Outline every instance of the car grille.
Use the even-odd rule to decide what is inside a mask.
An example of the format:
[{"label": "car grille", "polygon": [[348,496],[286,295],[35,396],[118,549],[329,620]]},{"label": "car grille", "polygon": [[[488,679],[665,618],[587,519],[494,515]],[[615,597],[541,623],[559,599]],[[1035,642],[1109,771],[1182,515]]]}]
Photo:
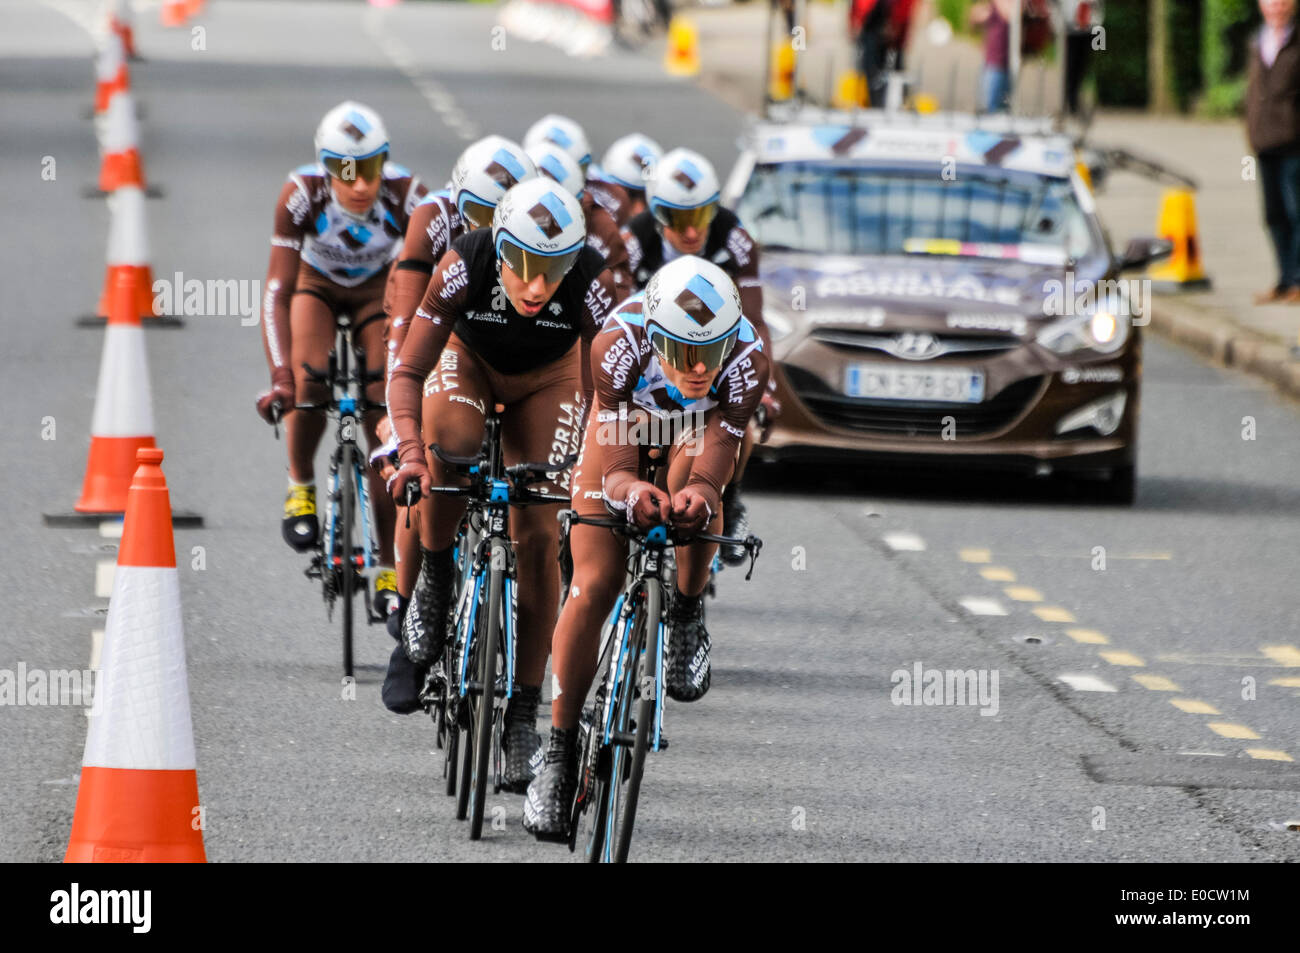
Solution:
[{"label": "car grille", "polygon": [[883,436],[941,438],[944,434],[946,418],[952,418],[955,429],[951,431],[957,439],[979,437],[1000,431],[1018,420],[1042,391],[1046,377],[1038,376],[1021,380],[1009,386],[993,397],[977,404],[962,404],[853,398],[834,393],[816,375],[797,367],[783,366],[784,373],[801,401],[826,425]]},{"label": "car grille", "polygon": [[[1005,335],[932,335],[936,352],[920,359],[934,359],[948,356],[978,353],[986,357],[1014,350],[1022,344],[1018,338]],[[899,350],[899,333],[881,333],[827,329],[817,329],[810,334],[813,339],[841,350],[869,349],[887,353],[893,356],[911,360],[918,359]]]}]

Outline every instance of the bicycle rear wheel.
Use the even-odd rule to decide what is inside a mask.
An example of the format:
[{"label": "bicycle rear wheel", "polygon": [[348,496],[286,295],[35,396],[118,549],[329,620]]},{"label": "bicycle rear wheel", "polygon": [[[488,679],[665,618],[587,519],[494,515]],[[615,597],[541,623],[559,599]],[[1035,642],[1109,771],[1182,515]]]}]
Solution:
[{"label": "bicycle rear wheel", "polygon": [[474,754],[470,814],[470,839],[475,840],[481,839],[495,712],[495,690],[503,589],[503,570],[495,568],[490,570],[485,608],[480,617],[484,623],[480,639],[476,633],[478,651],[474,668],[481,690],[471,704]]},{"label": "bicycle rear wheel", "polygon": [[340,596],[342,600],[343,656],[344,676],[353,677],[353,612],[356,569],[353,557],[353,528],[356,493],[354,474],[353,448],[345,444],[340,449],[340,468],[339,493],[340,531],[338,539],[338,547],[341,554],[340,579]]}]

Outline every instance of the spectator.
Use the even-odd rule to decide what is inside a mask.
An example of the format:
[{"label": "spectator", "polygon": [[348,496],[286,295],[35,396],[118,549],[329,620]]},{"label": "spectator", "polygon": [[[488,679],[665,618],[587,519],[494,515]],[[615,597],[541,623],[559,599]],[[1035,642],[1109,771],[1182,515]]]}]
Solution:
[{"label": "spectator", "polygon": [[981,79],[980,108],[987,112],[1000,112],[1009,110],[1011,89],[1010,64],[1010,19],[1014,14],[1014,0],[981,0],[970,8],[970,21],[973,27],[984,29],[984,65]]},{"label": "spectator", "polygon": [[1065,20],[1065,108],[1068,115],[1079,115],[1079,92],[1086,76],[1094,29],[1102,25],[1104,15],[1103,0],[1060,0],[1062,13]]},{"label": "spectator", "polygon": [[858,70],[867,80],[870,105],[885,106],[887,83],[886,75],[889,70],[902,70],[903,57],[916,0],[854,0],[850,5],[850,33],[856,37],[858,49]]},{"label": "spectator", "polygon": [[1295,0],[1258,0],[1264,22],[1251,47],[1246,98],[1247,129],[1251,147],[1256,152],[1266,221],[1278,262],[1278,279],[1274,287],[1256,296],[1257,305],[1273,302],[1300,303],[1300,47],[1295,30]]}]

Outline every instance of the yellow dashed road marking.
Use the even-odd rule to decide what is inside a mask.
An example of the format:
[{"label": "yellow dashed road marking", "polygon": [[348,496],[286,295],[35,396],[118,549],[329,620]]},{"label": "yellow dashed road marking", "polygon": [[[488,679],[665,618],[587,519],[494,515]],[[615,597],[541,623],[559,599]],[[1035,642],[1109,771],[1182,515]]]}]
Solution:
[{"label": "yellow dashed road marking", "polygon": [[963,561],[971,563],[990,563],[992,556],[991,551],[987,549],[977,548],[964,548],[959,551],[959,556]]},{"label": "yellow dashed road marking", "polygon": [[1263,760],[1269,760],[1287,762],[1292,762],[1294,759],[1284,751],[1271,749],[1249,748],[1245,750],[1253,758]]},{"label": "yellow dashed road marking", "polygon": [[1015,573],[1010,569],[1003,567],[988,567],[980,570],[980,574],[985,580],[996,582],[1015,582],[1016,578]]},{"label": "yellow dashed road marking", "polygon": [[1283,677],[1285,678],[1272,679],[1267,684],[1280,687],[1300,688],[1300,677]]},{"label": "yellow dashed road marking", "polygon": [[1181,688],[1171,680],[1163,676],[1144,674],[1134,674],[1133,679],[1146,688],[1153,691],[1163,691],[1180,692]]},{"label": "yellow dashed road marking", "polygon": [[1145,667],[1145,662],[1139,657],[1129,652],[1121,650],[1106,650],[1098,652],[1101,657],[1112,665],[1134,667]]},{"label": "yellow dashed road marking", "polygon": [[1077,621],[1075,617],[1067,610],[1061,607],[1039,607],[1032,610],[1033,612],[1041,621],[1051,622],[1072,623]]},{"label": "yellow dashed road marking", "polygon": [[1088,644],[1109,644],[1109,639],[1103,634],[1095,630],[1078,628],[1066,630],[1066,634],[1077,642]]},{"label": "yellow dashed road marking", "polygon": [[1008,586],[1004,588],[1004,593],[1010,598],[1016,601],[1025,602],[1039,602],[1043,601],[1043,596],[1039,591],[1031,587],[1025,586]]},{"label": "yellow dashed road marking", "polygon": [[1177,698],[1169,700],[1172,705],[1184,712],[1193,714],[1216,715],[1220,715],[1221,712],[1208,703],[1198,700],[1183,698]]},{"label": "yellow dashed road marking", "polygon": [[1260,736],[1247,726],[1235,723],[1219,722],[1209,722],[1206,727],[1223,737],[1248,740],[1261,738]]},{"label": "yellow dashed road marking", "polygon": [[1288,667],[1300,667],[1300,649],[1289,645],[1272,645],[1261,647],[1261,651],[1266,657],[1275,662]]}]

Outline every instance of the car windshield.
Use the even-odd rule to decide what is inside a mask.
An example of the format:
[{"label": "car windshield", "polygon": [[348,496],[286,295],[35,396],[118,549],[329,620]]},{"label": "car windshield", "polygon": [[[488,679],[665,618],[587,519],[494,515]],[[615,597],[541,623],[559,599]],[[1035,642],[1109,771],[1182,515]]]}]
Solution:
[{"label": "car windshield", "polygon": [[811,161],[757,165],[736,210],[748,231],[767,249],[829,254],[883,255],[908,253],[985,256],[995,251],[975,245],[1014,246],[1024,254],[997,253],[996,257],[1079,259],[1095,251],[1098,241],[1067,180],[999,169],[958,167],[948,179],[934,169],[866,167]]}]

